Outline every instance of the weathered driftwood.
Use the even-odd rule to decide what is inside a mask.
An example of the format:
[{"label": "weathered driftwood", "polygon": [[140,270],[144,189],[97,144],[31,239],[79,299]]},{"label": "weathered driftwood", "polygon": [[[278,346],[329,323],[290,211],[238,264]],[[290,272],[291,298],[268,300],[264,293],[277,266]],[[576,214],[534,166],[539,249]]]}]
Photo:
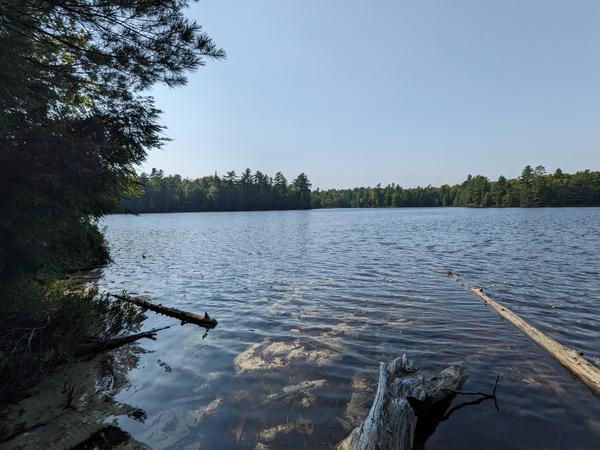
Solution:
[{"label": "weathered driftwood", "polygon": [[503,318],[512,324],[550,354],[564,367],[587,386],[595,395],[600,396],[600,369],[592,364],[577,351],[564,345],[549,337],[533,326],[528,323],[515,313],[485,294],[481,288],[477,288],[469,287],[469,289],[484,301],[484,303],[490,306]]},{"label": "weathered driftwood", "polygon": [[165,306],[161,304],[155,304],[139,298],[126,295],[120,295],[112,294],[115,298],[135,304],[145,309],[161,314],[176,318],[181,320],[182,324],[191,323],[198,325],[207,329],[211,329],[216,327],[218,323],[215,319],[211,318],[206,312],[203,316],[174,308]]},{"label": "weathered driftwood", "polygon": [[146,331],[127,336],[118,337],[100,341],[96,341],[79,345],[75,351],[75,355],[79,356],[98,353],[104,351],[114,349],[141,339],[146,338],[156,340],[156,332],[169,328],[169,325],[161,328],[156,328]]},{"label": "weathered driftwood", "polygon": [[466,373],[463,363],[453,365],[443,370],[431,379],[426,380],[423,375],[417,374],[408,357],[404,354],[389,363],[380,363],[378,385],[373,404],[367,417],[360,426],[354,429],[347,438],[337,444],[336,450],[412,450],[418,418],[418,411],[424,411],[452,398],[464,380]]}]

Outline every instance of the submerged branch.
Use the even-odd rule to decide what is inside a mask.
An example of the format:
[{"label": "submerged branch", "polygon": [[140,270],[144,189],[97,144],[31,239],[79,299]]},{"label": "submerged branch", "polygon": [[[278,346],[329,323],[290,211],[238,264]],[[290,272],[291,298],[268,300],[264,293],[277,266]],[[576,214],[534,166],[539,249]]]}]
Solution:
[{"label": "submerged branch", "polygon": [[114,349],[141,339],[146,338],[156,340],[156,333],[159,331],[170,328],[170,326],[166,326],[161,328],[156,328],[146,331],[127,336],[113,338],[106,340],[82,344],[76,348],[75,353],[76,356],[80,356],[97,353],[108,350]]},{"label": "submerged branch", "polygon": [[476,391],[463,391],[451,389],[444,389],[458,395],[474,395],[481,396],[485,398],[496,398],[496,391],[499,379],[499,374],[496,379],[492,394]]}]

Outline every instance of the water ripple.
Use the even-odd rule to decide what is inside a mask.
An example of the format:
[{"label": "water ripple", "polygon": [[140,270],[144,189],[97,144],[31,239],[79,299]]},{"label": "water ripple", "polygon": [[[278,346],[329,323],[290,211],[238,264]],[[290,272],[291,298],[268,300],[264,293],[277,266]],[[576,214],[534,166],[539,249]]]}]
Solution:
[{"label": "water ripple", "polygon": [[[165,330],[158,341],[143,345],[152,352],[141,355],[140,364],[130,375],[131,387],[122,394],[149,414],[145,424],[120,418],[121,425],[139,439],[156,448],[314,448],[331,446],[347,434],[358,379],[374,380],[377,363],[407,351],[424,370],[435,371],[460,358],[468,362],[470,373],[465,390],[487,390],[500,373],[500,413],[487,404],[462,409],[440,425],[428,444],[427,449],[471,448],[474,441],[481,448],[595,448],[600,438],[600,408],[598,400],[545,353],[440,271],[445,268],[457,271],[472,284],[484,286],[488,292],[553,337],[584,352],[590,358],[600,358],[600,263],[596,255],[600,244],[600,208],[574,209],[498,210],[438,209],[348,210],[112,216],[104,219],[114,263],[104,270],[101,287],[112,291],[125,289],[149,296],[155,301],[198,312],[208,311],[220,324],[203,340],[201,331],[190,326]],[[170,318],[150,315],[147,325],[174,323]],[[173,372],[165,373],[155,360],[167,361]]]}]

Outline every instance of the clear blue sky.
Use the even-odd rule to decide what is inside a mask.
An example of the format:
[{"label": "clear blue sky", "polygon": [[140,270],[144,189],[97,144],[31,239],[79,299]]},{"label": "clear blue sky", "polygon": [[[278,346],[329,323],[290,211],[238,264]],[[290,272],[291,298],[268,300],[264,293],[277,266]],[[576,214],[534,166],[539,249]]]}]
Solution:
[{"label": "clear blue sky", "polygon": [[461,182],[469,172],[495,178],[500,174],[516,177],[525,164],[543,164],[550,170],[600,169],[600,0],[561,0],[374,0],[201,0],[188,11],[228,54],[226,61],[212,61],[191,76],[187,86],[172,90],[161,86],[153,91],[172,142],[151,154],[143,169],[162,168],[165,172],[194,177],[248,167],[272,174],[282,170],[290,179],[303,170],[319,188],[397,183],[407,186]]}]

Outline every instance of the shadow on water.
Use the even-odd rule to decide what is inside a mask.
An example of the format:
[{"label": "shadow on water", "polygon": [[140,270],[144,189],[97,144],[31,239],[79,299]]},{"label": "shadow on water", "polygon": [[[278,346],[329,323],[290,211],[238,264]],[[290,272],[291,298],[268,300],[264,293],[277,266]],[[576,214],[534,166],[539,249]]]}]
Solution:
[{"label": "shadow on water", "polygon": [[[416,413],[418,420],[414,436],[413,450],[425,450],[427,440],[433,435],[439,424],[450,419],[454,413],[464,408],[480,405],[481,403],[493,400],[497,412],[500,412],[496,393],[498,385],[499,377],[498,375],[492,391],[488,393],[482,392],[457,392],[455,396],[444,402],[440,402],[428,408],[424,411],[420,410],[418,402],[412,402],[410,398],[408,399]],[[463,395],[480,397],[470,401],[463,401],[451,407],[455,399]]]},{"label": "shadow on water", "polygon": [[69,449],[108,448],[123,444],[134,445],[138,448],[145,448],[109,419],[119,416],[142,422],[146,419],[146,413],[142,409],[114,399],[118,393],[130,386],[128,378],[129,371],[139,365],[140,357],[144,352],[140,346],[134,345],[106,354],[98,355],[62,366],[43,380],[28,397],[9,405],[2,413],[0,433],[0,448],[14,449],[19,448]]}]

